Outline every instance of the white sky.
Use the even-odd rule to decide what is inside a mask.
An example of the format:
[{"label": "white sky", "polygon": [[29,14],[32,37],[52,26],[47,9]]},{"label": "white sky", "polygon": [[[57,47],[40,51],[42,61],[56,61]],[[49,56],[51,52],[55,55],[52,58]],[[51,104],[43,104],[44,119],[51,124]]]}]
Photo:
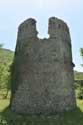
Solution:
[{"label": "white sky", "polygon": [[77,9],[79,7],[80,8],[82,4],[82,0],[0,0],[0,8],[3,8],[3,6],[5,10],[5,7],[10,7],[10,8],[14,7],[18,7],[19,10],[19,7],[25,7],[26,6],[30,8],[30,7],[34,7],[35,9],[39,8],[43,9],[41,8],[47,9],[45,8],[51,9],[55,7],[55,9],[57,9],[68,8],[66,7],[70,8],[74,7],[72,8]]}]

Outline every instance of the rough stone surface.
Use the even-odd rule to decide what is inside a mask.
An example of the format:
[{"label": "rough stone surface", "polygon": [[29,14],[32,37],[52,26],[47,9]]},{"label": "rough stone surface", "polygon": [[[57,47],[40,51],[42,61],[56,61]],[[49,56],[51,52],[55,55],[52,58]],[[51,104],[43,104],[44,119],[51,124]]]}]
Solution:
[{"label": "rough stone surface", "polygon": [[71,41],[68,27],[67,26],[63,21],[54,17],[53,17],[49,19],[49,26],[48,31],[49,35],[49,39],[40,39],[37,37],[36,22],[35,20],[31,18],[25,21],[19,26],[18,33],[17,42],[14,61],[12,68],[12,84],[11,88],[12,92],[11,101],[11,109],[16,112],[20,113],[35,114],[48,114],[58,112],[66,111],[75,108],[75,98],[73,85],[74,81],[73,70],[72,56],[71,49]]}]

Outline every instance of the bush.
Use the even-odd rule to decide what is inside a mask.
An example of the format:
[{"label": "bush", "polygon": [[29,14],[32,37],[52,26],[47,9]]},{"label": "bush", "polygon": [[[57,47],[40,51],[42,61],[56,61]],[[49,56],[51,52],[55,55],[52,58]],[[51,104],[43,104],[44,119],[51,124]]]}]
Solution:
[{"label": "bush", "polygon": [[79,84],[75,84],[76,96],[78,99],[83,99],[83,86],[82,86]]}]

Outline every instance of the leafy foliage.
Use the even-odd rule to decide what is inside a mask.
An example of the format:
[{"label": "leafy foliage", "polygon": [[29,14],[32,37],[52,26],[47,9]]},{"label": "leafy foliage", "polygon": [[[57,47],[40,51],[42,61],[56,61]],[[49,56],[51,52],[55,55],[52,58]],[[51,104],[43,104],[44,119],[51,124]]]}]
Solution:
[{"label": "leafy foliage", "polygon": [[[83,60],[83,48],[80,48],[80,53],[82,57]],[[83,66],[83,64],[80,65]]]},{"label": "leafy foliage", "polygon": [[[77,84],[75,84],[75,87],[77,92],[76,96],[77,94],[77,98],[82,99],[83,99],[83,72],[80,72],[74,71],[74,78],[77,82]],[[80,49],[80,53],[81,55],[83,60],[83,48]],[[80,65],[83,66],[83,64]]]},{"label": "leafy foliage", "polygon": [[75,82],[76,94],[77,98],[82,99],[83,99],[83,72],[80,72],[74,71],[74,76]]},{"label": "leafy foliage", "polygon": [[82,86],[79,84],[75,84],[76,97],[81,100],[83,100],[83,84]]},{"label": "leafy foliage", "polygon": [[74,79],[77,80],[83,80],[83,72],[74,71]]},{"label": "leafy foliage", "polygon": [[0,48],[4,47],[3,46],[3,44],[0,44]]},{"label": "leafy foliage", "polygon": [[83,59],[83,48],[82,49],[81,47],[80,52]]},{"label": "leafy foliage", "polygon": [[12,51],[6,49],[0,48],[0,90],[5,89],[8,91],[10,88],[10,77],[11,79],[10,74],[10,67],[12,63],[14,54]]}]

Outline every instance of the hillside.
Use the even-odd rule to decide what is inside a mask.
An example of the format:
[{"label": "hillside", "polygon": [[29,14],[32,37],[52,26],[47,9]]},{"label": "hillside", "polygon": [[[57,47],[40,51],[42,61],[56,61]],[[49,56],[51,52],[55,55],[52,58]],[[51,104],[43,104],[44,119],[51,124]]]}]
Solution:
[{"label": "hillside", "polygon": [[10,88],[9,85],[10,87],[9,83],[10,85],[10,80],[9,82],[10,78],[10,67],[13,61],[14,53],[13,51],[7,49],[1,48],[0,49],[0,89],[5,89]]},{"label": "hillside", "polygon": [[14,54],[14,52],[10,50],[2,48],[0,48],[0,64],[3,63],[8,63],[12,62]]},{"label": "hillside", "polygon": [[74,76],[75,80],[83,80],[83,72],[74,71]]}]

